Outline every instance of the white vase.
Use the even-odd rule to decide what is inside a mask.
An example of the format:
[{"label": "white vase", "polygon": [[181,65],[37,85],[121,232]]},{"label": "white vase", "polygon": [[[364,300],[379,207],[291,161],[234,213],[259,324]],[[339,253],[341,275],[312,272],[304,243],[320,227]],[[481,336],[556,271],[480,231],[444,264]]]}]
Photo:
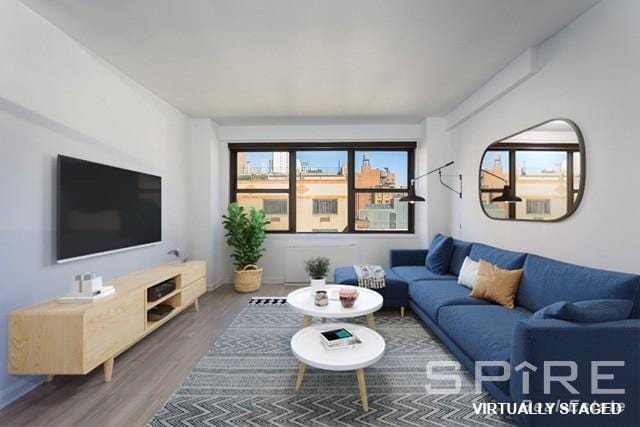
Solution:
[{"label": "white vase", "polygon": [[312,290],[317,290],[324,289],[326,286],[326,278],[318,279],[316,279],[310,278],[310,286]]}]

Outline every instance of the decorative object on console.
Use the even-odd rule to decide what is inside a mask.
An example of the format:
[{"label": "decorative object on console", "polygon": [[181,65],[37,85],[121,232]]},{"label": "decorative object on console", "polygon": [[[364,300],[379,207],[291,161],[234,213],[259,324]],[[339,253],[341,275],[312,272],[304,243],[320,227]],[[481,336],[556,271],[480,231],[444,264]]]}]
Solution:
[{"label": "decorative object on console", "polygon": [[380,289],[384,288],[386,284],[385,277],[385,271],[380,265],[353,265],[353,268],[357,276],[357,283],[359,287],[375,289]]},{"label": "decorative object on console", "polygon": [[256,265],[265,250],[263,244],[266,237],[265,226],[269,224],[264,211],[251,208],[248,216],[242,206],[232,202],[228,207],[227,214],[222,216],[224,226],[226,230],[227,243],[233,250],[231,256],[235,260],[234,281],[234,287],[236,291],[241,293],[254,292],[260,288],[263,269]]},{"label": "decorative object on console", "polygon": [[166,254],[172,256],[172,261],[170,261],[170,264],[175,265],[177,265],[185,263],[188,259],[188,257],[182,255],[181,249],[180,248],[176,248],[171,250]]},{"label": "decorative object on console", "polygon": [[349,288],[345,287],[345,288],[340,289],[339,294],[340,302],[344,308],[352,308],[355,302],[359,295],[358,289],[353,288]]},{"label": "decorative object on console", "polygon": [[512,270],[506,270],[480,259],[478,269],[478,278],[476,284],[471,293],[470,296],[479,298],[494,302],[512,310],[515,306],[515,300],[523,270],[524,269]]},{"label": "decorative object on console", "polygon": [[415,181],[432,174],[438,171],[439,179],[440,183],[447,188],[460,196],[458,197],[462,199],[462,175],[460,174],[456,176],[459,178],[460,186],[460,191],[457,190],[445,183],[442,179],[442,169],[443,169],[454,164],[454,161],[452,161],[438,168],[434,169],[411,180],[408,191],[408,195],[400,199],[401,202],[407,202],[411,204],[418,202],[423,202],[427,201],[423,197],[416,195],[415,188]]},{"label": "decorative object on console", "polygon": [[325,257],[314,257],[316,258],[311,258],[304,261],[305,265],[305,270],[309,275],[310,281],[310,285],[312,289],[323,289],[326,285],[326,278],[329,268],[330,264],[330,260]]},{"label": "decorative object on console", "polygon": [[318,306],[322,307],[327,306],[329,302],[329,298],[326,290],[316,290],[314,294],[314,302],[316,306]]},{"label": "decorative object on console", "polygon": [[479,262],[474,261],[468,256],[466,256],[462,265],[458,278],[458,284],[466,287],[470,289],[474,288],[477,282],[478,278],[478,274]]},{"label": "decorative object on console", "polygon": [[479,168],[479,199],[483,212],[490,218],[498,220],[551,221],[560,221],[571,215],[578,207],[583,197],[585,182],[586,157],[583,136],[577,125],[569,119],[553,119],[531,127],[493,143],[485,150]]},{"label": "decorative object on console", "polygon": [[111,286],[104,287],[102,277],[93,272],[84,273],[76,275],[72,283],[70,293],[66,296],[58,298],[57,302],[62,304],[77,303],[90,303],[111,295],[115,293],[115,288]]}]

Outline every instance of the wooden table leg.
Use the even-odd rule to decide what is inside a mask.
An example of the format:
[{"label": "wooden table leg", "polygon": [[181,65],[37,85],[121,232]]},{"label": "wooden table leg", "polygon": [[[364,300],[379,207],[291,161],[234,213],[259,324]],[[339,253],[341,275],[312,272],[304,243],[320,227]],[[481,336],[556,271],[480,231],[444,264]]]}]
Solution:
[{"label": "wooden table leg", "polygon": [[46,382],[50,382],[54,379],[55,375],[47,375],[47,377]]},{"label": "wooden table leg", "polygon": [[302,383],[306,368],[306,366],[303,362],[299,362],[299,366],[295,387],[296,393],[300,388]]},{"label": "wooden table leg", "polygon": [[106,361],[105,361],[103,365],[104,375],[104,382],[110,382],[112,378],[113,369],[114,363],[114,358],[111,358]]},{"label": "wooden table leg", "polygon": [[312,318],[311,316],[306,315],[304,316],[303,325],[304,327],[308,327],[311,324]]},{"label": "wooden table leg", "polygon": [[368,405],[368,400],[364,373],[364,369],[358,369],[356,372],[359,390],[361,402],[362,402],[363,409],[366,413],[369,410]]},{"label": "wooden table leg", "polygon": [[199,302],[198,298],[196,298],[193,305],[194,305],[194,310],[195,312],[199,312]]},{"label": "wooden table leg", "polygon": [[400,308],[400,314],[401,318],[404,318],[405,316],[405,308],[406,307],[402,306]]},{"label": "wooden table leg", "polygon": [[367,319],[369,328],[373,330],[376,330],[376,323],[374,318],[373,313],[371,313],[367,315]]}]

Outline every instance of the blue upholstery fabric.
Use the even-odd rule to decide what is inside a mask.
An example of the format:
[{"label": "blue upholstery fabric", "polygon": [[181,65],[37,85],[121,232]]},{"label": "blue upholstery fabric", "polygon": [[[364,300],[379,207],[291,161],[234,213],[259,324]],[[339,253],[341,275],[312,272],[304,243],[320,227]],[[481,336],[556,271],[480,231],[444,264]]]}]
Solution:
[{"label": "blue upholstery fabric", "polygon": [[[385,288],[374,290],[382,295],[384,302],[384,307],[399,307],[408,305],[408,284],[397,275],[391,269],[385,269]],[[334,272],[334,282],[337,284],[344,284],[358,286],[357,275],[352,266],[336,268]]]},{"label": "blue upholstery fabric", "polygon": [[511,270],[523,268],[524,263],[527,255],[523,253],[509,251],[478,243],[473,243],[469,255],[472,260],[477,261],[481,259],[498,266],[499,268]]},{"label": "blue upholstery fabric", "polygon": [[558,319],[576,322],[582,322],[586,323],[615,321],[628,319],[631,313],[633,306],[633,301],[629,300],[622,300],[612,299],[610,300],[590,300],[571,303],[565,301],[554,303],[539,310],[533,314],[532,319]]},{"label": "blue upholstery fabric", "polygon": [[455,239],[453,239],[453,249],[449,268],[449,272],[454,275],[458,276],[463,263],[465,258],[469,255],[472,245],[471,243]]},{"label": "blue upholstery fabric", "polygon": [[452,280],[457,279],[457,277],[449,274],[443,275],[436,274],[429,270],[424,266],[401,266],[399,267],[393,267],[391,270],[395,273],[402,279],[408,283],[419,280]]},{"label": "blue upholstery fabric", "polygon": [[640,276],[623,273],[612,272],[574,265],[534,255],[528,255],[525,263],[522,277],[516,300],[517,304],[533,311],[537,311],[550,304],[561,301],[567,301],[572,302],[597,299],[626,299],[634,301],[634,309],[631,317],[639,317],[640,281]]},{"label": "blue upholstery fabric", "polygon": [[390,267],[401,266],[425,266],[425,261],[428,251],[421,249],[410,249],[406,250],[390,250]]},{"label": "blue upholstery fabric", "polygon": [[443,330],[473,359],[477,361],[508,361],[510,357],[512,335],[515,324],[520,320],[527,320],[531,317],[532,313],[522,308],[508,309],[498,305],[484,305],[450,306],[443,307],[439,310],[438,323]]},{"label": "blue upholstery fabric", "polygon": [[[513,335],[510,360],[512,371],[510,383],[510,396],[514,402],[529,400],[536,402],[544,402],[569,401],[576,398],[583,402],[621,402],[625,404],[624,411],[618,415],[600,415],[596,416],[551,414],[551,415],[526,417],[525,422],[527,426],[628,426],[637,425],[640,414],[640,345],[640,319],[634,319],[606,323],[581,324],[552,319],[517,322]],[[573,395],[561,385],[555,382],[551,384],[550,394],[545,394],[543,368],[545,361],[571,361],[577,364],[577,378],[570,383],[581,394]],[[600,367],[600,374],[612,374],[615,378],[599,381],[600,388],[609,389],[624,389],[626,394],[592,394],[592,361],[623,361],[624,367]],[[539,369],[529,375],[529,394],[523,394],[523,373],[514,372],[513,368],[525,361],[535,366]],[[566,368],[558,368],[552,374],[566,374]]]},{"label": "blue upholstery fabric", "polygon": [[460,285],[454,280],[438,280],[436,281],[417,281],[409,284],[409,294],[410,300],[421,307],[434,321],[438,322],[438,312],[442,307],[452,305],[490,305],[487,301],[469,296],[470,290]]},{"label": "blue upholstery fabric", "polygon": [[443,275],[448,273],[453,249],[453,239],[450,237],[437,234],[433,239],[425,260],[426,267],[432,272],[436,274]]},{"label": "blue upholstery fabric", "polygon": [[[457,345],[474,361],[509,361],[511,353],[511,346],[513,330],[518,320],[526,320],[531,317],[531,313],[523,308],[508,309],[498,305],[472,306],[448,306],[440,308],[438,316],[438,324]],[[503,373],[503,368],[494,366],[483,367],[483,372],[487,375],[499,375]],[[495,384],[505,392],[509,391],[509,381],[495,382]]]}]

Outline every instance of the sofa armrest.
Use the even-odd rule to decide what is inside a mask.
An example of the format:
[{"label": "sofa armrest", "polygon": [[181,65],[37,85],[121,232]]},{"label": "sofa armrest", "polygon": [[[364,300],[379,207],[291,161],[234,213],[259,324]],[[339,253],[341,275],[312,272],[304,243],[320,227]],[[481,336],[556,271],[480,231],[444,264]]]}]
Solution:
[{"label": "sofa armrest", "polygon": [[[630,319],[621,321],[583,324],[553,319],[520,321],[514,326],[510,363],[511,368],[510,393],[513,402],[528,400],[535,402],[569,402],[576,400],[583,402],[619,402],[625,405],[624,411],[617,415],[580,415],[564,414],[542,415],[525,417],[527,425],[605,425],[632,425],[640,416],[640,319]],[[555,362],[547,367],[551,377],[569,375],[573,368],[578,376],[568,383],[576,390],[570,392],[561,382],[545,380],[545,362]],[[536,371],[523,365],[516,370],[524,362],[537,367]],[[624,390],[624,395],[612,389]],[[545,393],[545,381],[549,391]],[[574,368],[565,365],[574,363]],[[526,394],[527,383],[530,390]]]},{"label": "sofa armrest", "polygon": [[405,266],[424,266],[428,250],[418,249],[411,249],[407,250],[390,250],[390,267]]}]

